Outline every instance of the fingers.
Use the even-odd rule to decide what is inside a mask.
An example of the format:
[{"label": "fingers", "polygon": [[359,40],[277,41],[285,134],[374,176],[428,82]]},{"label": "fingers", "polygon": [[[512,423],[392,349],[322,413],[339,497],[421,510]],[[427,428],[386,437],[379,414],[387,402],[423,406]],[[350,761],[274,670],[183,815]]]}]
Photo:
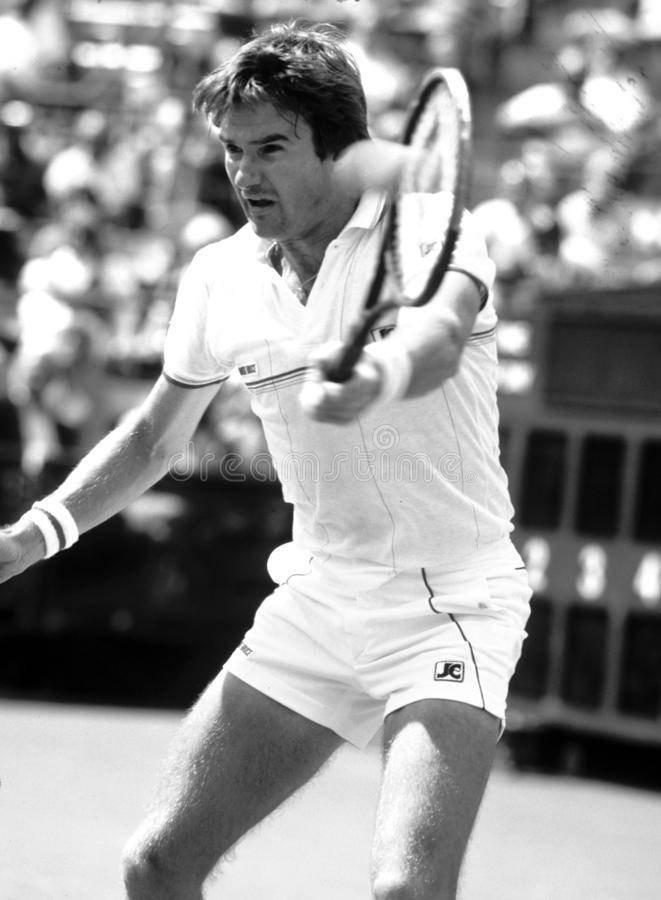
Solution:
[{"label": "fingers", "polygon": [[328,341],[311,352],[308,359],[311,369],[308,376],[310,380],[323,380],[324,372],[328,371],[337,361],[345,345],[340,341]]},{"label": "fingers", "polygon": [[310,418],[320,421],[337,424],[344,424],[350,422],[373,402],[380,390],[380,373],[377,366],[368,359],[361,360],[356,366],[350,379],[342,384],[324,380],[323,367],[323,357],[318,357],[319,362],[315,365],[302,389],[300,400],[303,410]]}]

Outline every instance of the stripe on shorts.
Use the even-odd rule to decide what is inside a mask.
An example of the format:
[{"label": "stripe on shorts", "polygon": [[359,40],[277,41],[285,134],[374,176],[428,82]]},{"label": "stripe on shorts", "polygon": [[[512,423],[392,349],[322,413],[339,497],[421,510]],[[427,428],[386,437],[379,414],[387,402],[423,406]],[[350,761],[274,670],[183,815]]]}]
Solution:
[{"label": "stripe on shorts", "polygon": [[444,612],[435,608],[432,602],[434,595],[433,591],[429,583],[424,567],[421,570],[422,579],[428,592],[428,603],[431,610],[438,615],[447,615],[458,630],[461,636],[463,641],[467,644],[475,672],[483,709],[486,709],[486,705],[479,672],[473,647],[461,626],[453,614]]}]

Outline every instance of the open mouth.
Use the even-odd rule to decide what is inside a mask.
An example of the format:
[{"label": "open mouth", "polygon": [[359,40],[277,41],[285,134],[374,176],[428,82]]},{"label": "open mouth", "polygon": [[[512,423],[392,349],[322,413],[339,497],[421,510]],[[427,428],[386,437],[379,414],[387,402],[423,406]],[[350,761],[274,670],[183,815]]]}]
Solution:
[{"label": "open mouth", "polygon": [[252,209],[262,209],[267,208],[274,205],[274,201],[266,199],[252,199],[247,199],[248,206]]}]

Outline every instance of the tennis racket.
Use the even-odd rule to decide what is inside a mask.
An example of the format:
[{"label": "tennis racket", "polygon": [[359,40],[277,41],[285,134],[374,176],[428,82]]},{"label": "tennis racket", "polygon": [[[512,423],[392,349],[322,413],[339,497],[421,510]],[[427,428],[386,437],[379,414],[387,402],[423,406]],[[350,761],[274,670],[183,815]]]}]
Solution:
[{"label": "tennis racket", "polygon": [[[354,324],[347,340],[334,363],[325,367],[324,375],[327,380],[340,383],[348,380],[376,321],[387,311],[400,306],[422,306],[436,293],[448,268],[458,236],[460,224],[468,193],[471,167],[471,111],[469,90],[459,70],[452,68],[437,68],[430,71],[424,80],[407,118],[402,141],[412,152],[405,155],[396,190],[391,199],[377,264],[360,319]],[[437,195],[430,203],[429,194]]]}]

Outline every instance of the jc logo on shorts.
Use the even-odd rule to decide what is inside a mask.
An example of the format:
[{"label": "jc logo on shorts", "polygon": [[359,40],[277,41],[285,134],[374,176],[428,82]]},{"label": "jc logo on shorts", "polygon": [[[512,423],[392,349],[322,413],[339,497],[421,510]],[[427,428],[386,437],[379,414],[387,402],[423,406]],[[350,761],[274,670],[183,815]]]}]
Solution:
[{"label": "jc logo on shorts", "polygon": [[464,663],[459,661],[446,661],[435,663],[434,680],[439,681],[446,681],[463,682],[464,678]]}]

